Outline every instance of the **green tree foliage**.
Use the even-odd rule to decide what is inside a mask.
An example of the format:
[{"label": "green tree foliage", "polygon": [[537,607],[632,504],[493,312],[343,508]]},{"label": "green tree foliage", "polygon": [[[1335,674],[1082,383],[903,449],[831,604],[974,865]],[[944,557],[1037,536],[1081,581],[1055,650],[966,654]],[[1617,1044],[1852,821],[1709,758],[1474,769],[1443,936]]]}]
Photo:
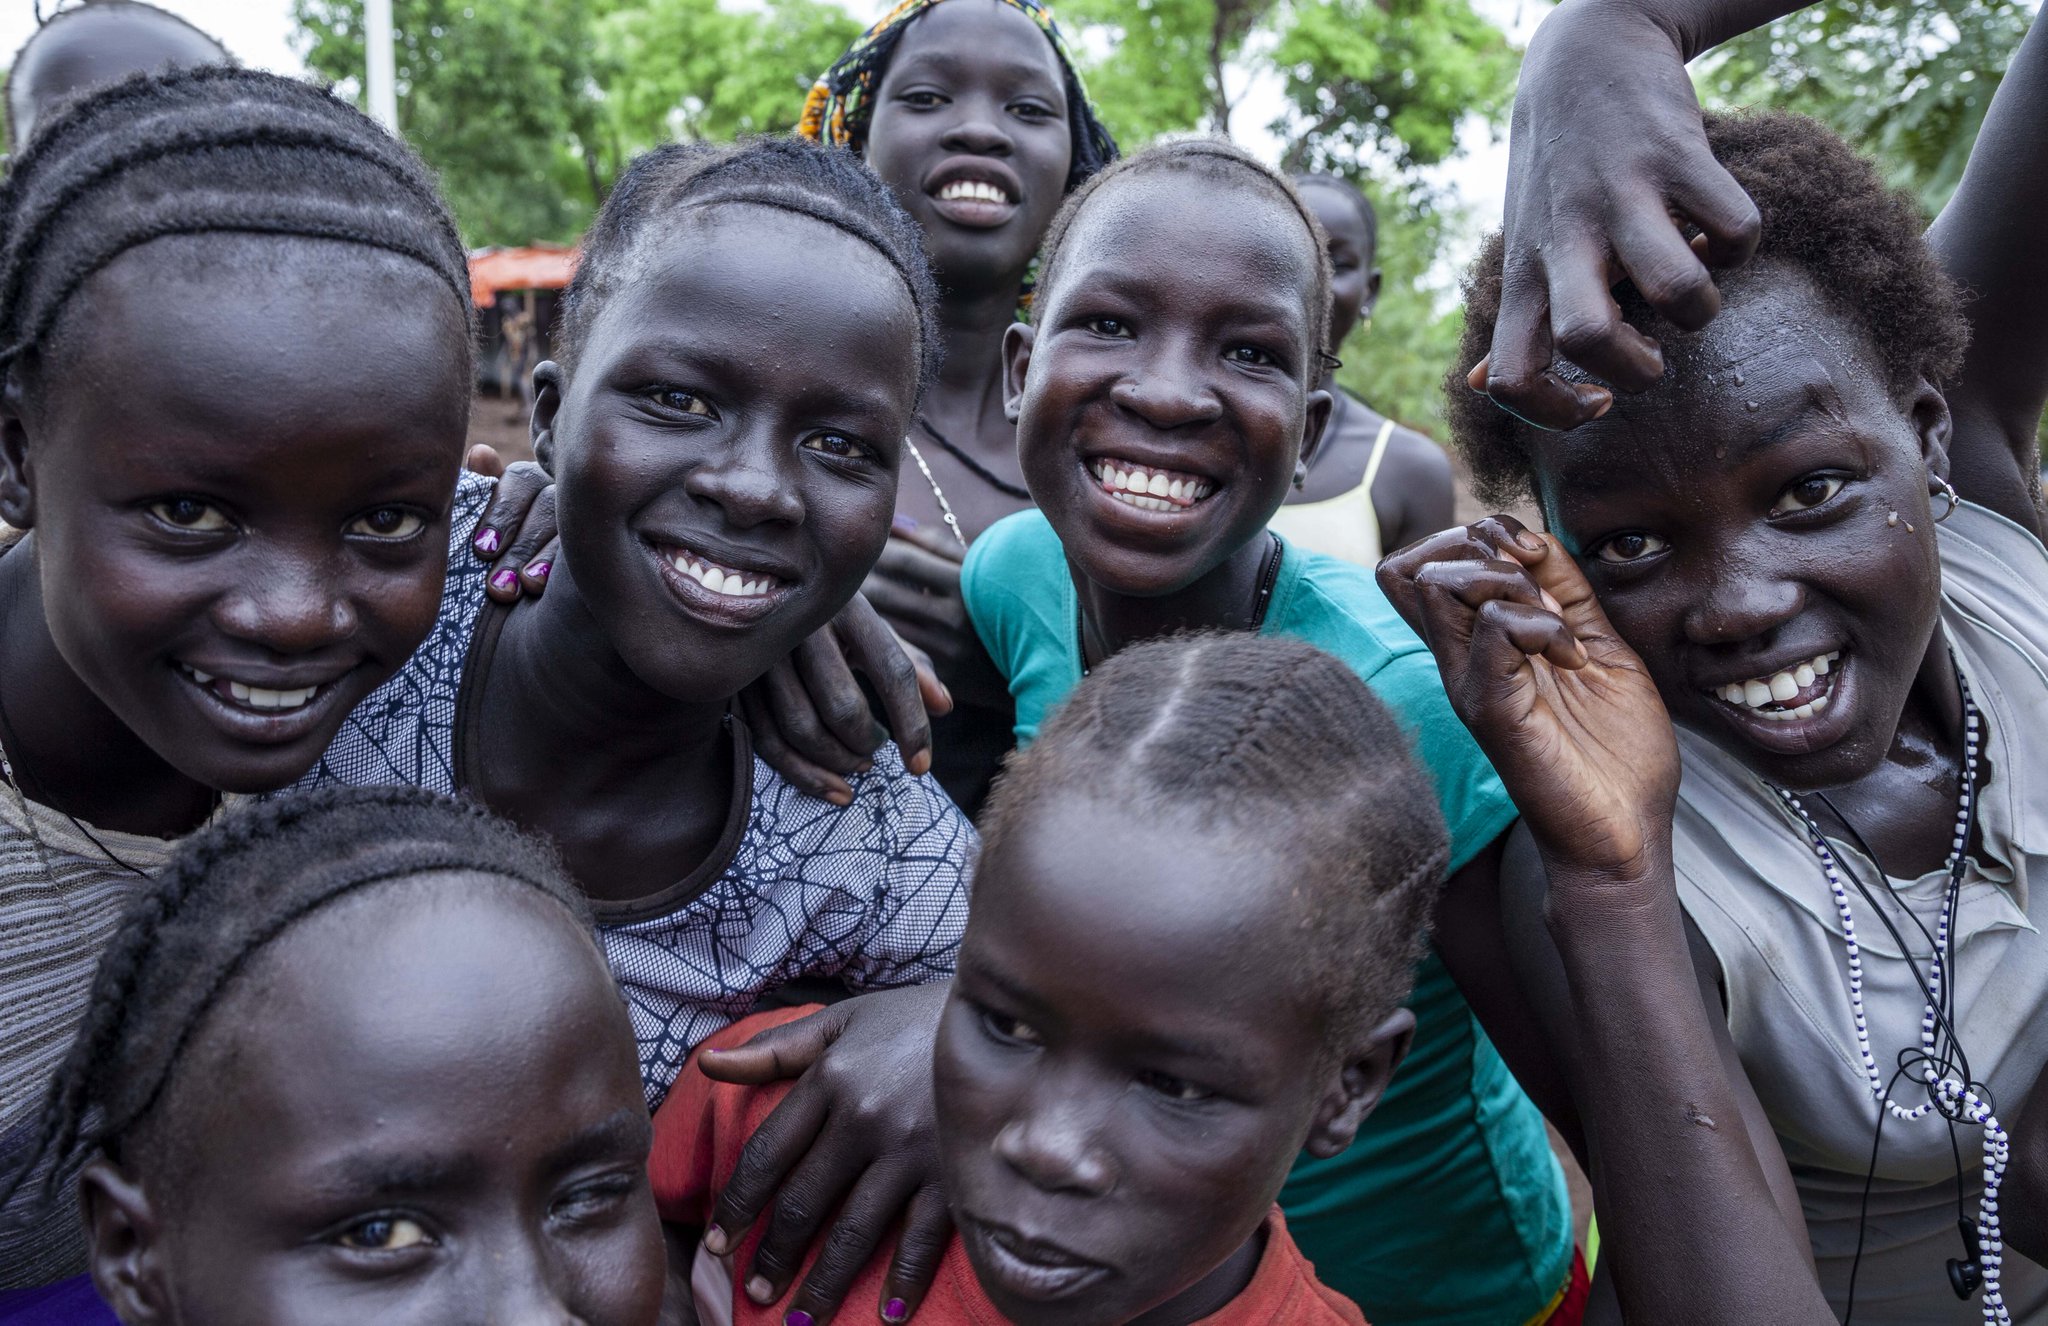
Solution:
[{"label": "green tree foliage", "polygon": [[1957,184],[1988,105],[2032,17],[2034,5],[2017,0],[1828,0],[1726,45],[1702,63],[1695,77],[1705,101],[1722,106],[1769,105],[1815,115],[1880,162],[1891,182],[1914,193],[1930,216],[1939,210]]},{"label": "green tree foliage", "polygon": [[[1373,323],[1342,348],[1341,383],[1386,412],[1426,431],[1439,431],[1441,375],[1454,354],[1460,324],[1453,292],[1443,286],[1440,255],[1466,219],[1424,182],[1422,172],[1457,153],[1460,131],[1499,125],[1512,89],[1519,58],[1502,33],[1464,0],[1065,0],[1059,12],[1089,60],[1086,79],[1111,128],[1128,149],[1169,131],[1266,129],[1278,142],[1284,169],[1335,173],[1361,185],[1379,209],[1383,295]],[[1244,125],[1244,88],[1259,80],[1280,85],[1284,108],[1269,126]]]},{"label": "green tree foliage", "polygon": [[[717,139],[793,126],[809,83],[863,27],[830,0],[775,0],[744,11],[698,0],[394,0],[399,118],[402,131],[436,170],[472,245],[572,239],[582,232],[621,167],[642,149],[679,137]],[[308,67],[359,98],[364,57],[362,0],[293,0]]]}]

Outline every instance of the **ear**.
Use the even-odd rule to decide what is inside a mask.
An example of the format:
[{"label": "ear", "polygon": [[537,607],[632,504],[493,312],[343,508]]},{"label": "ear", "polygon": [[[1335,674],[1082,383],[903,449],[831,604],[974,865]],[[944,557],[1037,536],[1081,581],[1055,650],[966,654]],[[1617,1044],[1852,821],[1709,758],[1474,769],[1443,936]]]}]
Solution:
[{"label": "ear", "polygon": [[1304,1146],[1312,1156],[1329,1159],[1349,1148],[1362,1124],[1381,1099],[1396,1070],[1412,1044],[1416,1023],[1413,1012],[1405,1008],[1397,1010],[1370,1033],[1364,1046],[1347,1057],[1324,1095]]},{"label": "ear", "polygon": [[1021,416],[1021,409],[1035,335],[1035,326],[1017,321],[1011,324],[1004,334],[1002,346],[1004,400],[1006,417],[1013,423]]},{"label": "ear", "polygon": [[1382,270],[1375,266],[1371,271],[1366,284],[1365,294],[1361,304],[1360,315],[1362,320],[1370,320],[1381,292],[1382,282]]},{"label": "ear", "polygon": [[534,404],[530,424],[530,437],[537,460],[550,474],[554,474],[554,430],[565,385],[565,375],[557,361],[547,360],[538,364],[534,370]]},{"label": "ear", "polygon": [[100,1155],[87,1164],[78,1180],[79,1201],[90,1244],[89,1263],[95,1289],[125,1326],[141,1326],[170,1320],[169,1301],[161,1260],[161,1226],[150,1202],[140,1185],[106,1157]]},{"label": "ear", "polygon": [[33,482],[28,453],[23,394],[18,374],[9,367],[0,388],[0,519],[19,529],[32,529],[34,522]]},{"label": "ear", "polygon": [[1333,412],[1334,398],[1330,390],[1318,389],[1310,393],[1307,400],[1304,426],[1296,470],[1296,482],[1298,486],[1319,453],[1324,441],[1328,423]]},{"label": "ear", "polygon": [[1909,415],[1918,437],[1922,456],[1930,476],[1947,479],[1949,475],[1949,452],[1952,438],[1953,422],[1946,400],[1938,388],[1922,377],[1917,381],[1909,400]]}]

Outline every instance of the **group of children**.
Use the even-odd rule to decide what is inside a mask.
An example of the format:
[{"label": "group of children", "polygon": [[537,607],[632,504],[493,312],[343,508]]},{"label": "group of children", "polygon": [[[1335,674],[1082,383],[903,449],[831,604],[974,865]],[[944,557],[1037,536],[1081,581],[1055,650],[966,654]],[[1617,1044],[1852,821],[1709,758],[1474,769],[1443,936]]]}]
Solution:
[{"label": "group of children", "polygon": [[[2048,397],[2048,335],[2027,219],[2048,184],[2048,35],[2017,50],[1953,203],[1931,230],[1828,130],[1782,113],[1702,117],[1682,85],[1686,58],[1787,6],[1610,0],[1563,5],[1532,44],[1519,97],[1507,227],[1474,265],[1449,419],[1481,493],[1541,511],[1451,530],[1443,457],[1328,385],[1333,354],[1377,294],[1372,211],[1339,180],[1286,178],[1226,142],[1176,139],[1121,158],[1037,0],[904,0],[819,81],[797,138],[658,148],[625,171],[585,239],[531,421],[545,493],[462,471],[474,325],[460,239],[428,171],[402,144],[331,94],[215,60],[147,5],[98,0],[57,17],[15,64],[0,222],[0,517],[22,534],[0,574],[0,1321],[170,1323],[374,1321],[1215,1323],[2048,1322],[2048,970],[2028,870],[2048,842],[2023,723],[2048,700],[2048,565],[2033,428]],[[1589,1269],[1544,1118],[1591,1175],[1603,1246]]]}]

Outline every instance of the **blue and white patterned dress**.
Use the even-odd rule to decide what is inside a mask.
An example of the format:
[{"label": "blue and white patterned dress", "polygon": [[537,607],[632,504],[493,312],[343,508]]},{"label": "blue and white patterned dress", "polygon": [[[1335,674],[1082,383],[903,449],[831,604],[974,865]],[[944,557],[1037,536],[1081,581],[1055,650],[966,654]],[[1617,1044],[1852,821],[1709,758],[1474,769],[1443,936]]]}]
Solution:
[{"label": "blue and white patterned dress", "polygon": [[[658,1105],[695,1045],[749,1011],[762,994],[803,977],[829,977],[860,991],[950,978],[967,917],[968,886],[978,840],[971,825],[930,777],[910,775],[892,744],[877,751],[870,772],[852,778],[853,804],[842,808],[798,790],[747,749],[743,726],[736,724],[736,750],[752,773],[744,820],[736,805],[714,860],[661,896],[677,898],[672,910],[656,899],[624,904],[593,903],[606,956],[629,1004],[649,1106]],[[447,582],[436,628],[405,667],[358,706],[300,788],[338,782],[356,785],[401,784],[457,793],[455,734],[465,664],[485,606],[489,569],[469,551],[469,534],[490,497],[491,481],[464,474],[455,501]]]}]

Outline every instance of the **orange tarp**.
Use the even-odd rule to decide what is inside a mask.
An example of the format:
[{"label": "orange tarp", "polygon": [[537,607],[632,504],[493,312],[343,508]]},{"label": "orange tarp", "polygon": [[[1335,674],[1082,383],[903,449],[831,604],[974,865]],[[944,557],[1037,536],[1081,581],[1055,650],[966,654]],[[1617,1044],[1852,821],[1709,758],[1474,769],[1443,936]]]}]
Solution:
[{"label": "orange tarp", "polygon": [[468,258],[473,302],[479,307],[491,307],[498,292],[540,289],[561,289],[568,284],[575,271],[579,255],[577,249],[550,245],[486,250]]}]

